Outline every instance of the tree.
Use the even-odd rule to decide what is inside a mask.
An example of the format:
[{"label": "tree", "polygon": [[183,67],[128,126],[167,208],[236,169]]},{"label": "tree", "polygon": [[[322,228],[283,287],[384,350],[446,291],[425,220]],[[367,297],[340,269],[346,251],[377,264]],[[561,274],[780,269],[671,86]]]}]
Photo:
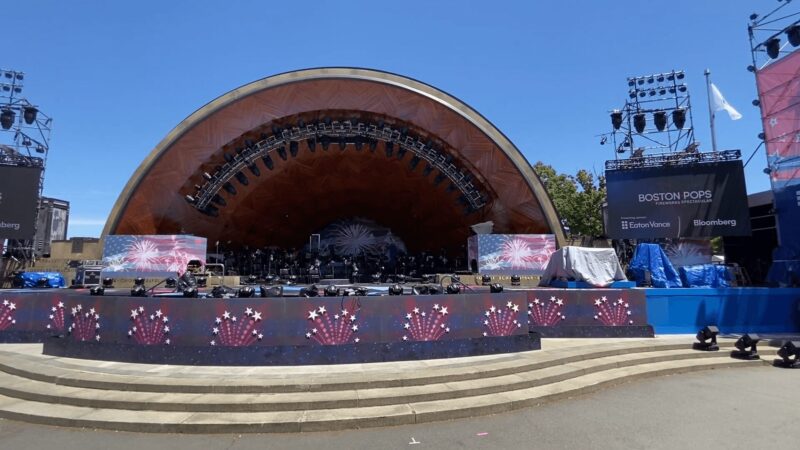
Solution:
[{"label": "tree", "polygon": [[542,182],[562,220],[566,222],[572,235],[599,236],[603,234],[602,205],[606,197],[605,177],[599,176],[596,181],[592,173],[583,169],[578,171],[575,176],[557,173],[554,168],[539,161],[532,167]]}]

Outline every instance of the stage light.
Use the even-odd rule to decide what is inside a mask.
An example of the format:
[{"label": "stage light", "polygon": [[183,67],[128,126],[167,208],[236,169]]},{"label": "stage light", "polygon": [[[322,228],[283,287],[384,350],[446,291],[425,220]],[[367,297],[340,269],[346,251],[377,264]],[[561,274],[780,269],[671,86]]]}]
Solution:
[{"label": "stage light", "polygon": [[489,286],[490,288],[490,293],[502,293],[504,288],[502,284],[498,283],[493,283]]},{"label": "stage light", "polygon": [[264,164],[269,170],[273,170],[274,168],[274,163],[270,155],[266,154],[262,157],[262,160]]},{"label": "stage light", "polygon": [[676,79],[679,80],[680,80],[684,79],[685,75],[683,72],[678,72],[676,75]]},{"label": "stage light", "polygon": [[403,289],[399,284],[395,284],[391,286],[390,286],[388,291],[390,296],[396,296],[403,295]]},{"label": "stage light", "polygon": [[674,73],[673,73],[669,75],[668,74],[667,79],[669,81],[674,81],[675,77]]},{"label": "stage light", "polygon": [[619,130],[622,124],[623,120],[623,116],[622,112],[618,110],[614,110],[610,115],[612,123],[612,125],[615,130]]},{"label": "stage light", "polygon": [[760,106],[760,101],[757,99],[756,99],[751,102],[753,106],[757,106],[756,107]]},{"label": "stage light", "polygon": [[254,163],[251,163],[247,166],[251,173],[255,176],[260,176],[261,172],[257,165],[253,162]]},{"label": "stage light", "polygon": [[666,112],[660,110],[653,113],[653,120],[654,124],[658,131],[662,131],[666,128],[667,122],[667,117]]},{"label": "stage light", "polygon": [[322,136],[320,140],[323,151],[327,151],[331,142],[331,138],[329,136],[325,135],[326,136]]},{"label": "stage light", "polygon": [[104,278],[103,277],[102,283],[103,287],[108,288],[112,288],[114,283],[114,281],[112,278],[108,277]]},{"label": "stage light", "polygon": [[168,288],[173,288],[177,287],[177,279],[173,277],[168,277],[165,282],[165,286]]},{"label": "stage light", "polygon": [[717,336],[719,333],[719,329],[715,326],[711,325],[703,328],[697,333],[696,338],[699,342],[693,343],[693,348],[697,350],[710,351],[715,351],[719,350],[717,343]]},{"label": "stage light", "polygon": [[765,133],[762,132],[757,135],[758,139],[763,140],[765,139]]},{"label": "stage light", "polygon": [[760,359],[757,350],[757,344],[761,338],[756,334],[745,334],[736,341],[735,346],[739,351],[732,352],[731,356],[736,358],[752,360],[753,359]]},{"label": "stage light", "polygon": [[653,77],[649,77],[647,80],[647,83],[650,84],[654,83],[654,81],[655,81]]},{"label": "stage light", "polygon": [[687,89],[686,85],[682,85],[678,87],[679,92],[686,92],[687,90]]},{"label": "stage light", "polygon": [[340,149],[340,151],[344,151],[345,150],[347,145],[346,139],[343,135],[342,137],[340,137],[338,141],[338,145]]},{"label": "stage light", "polygon": [[34,123],[36,119],[38,113],[38,109],[32,106],[27,106],[23,108],[23,118],[26,124],[30,125]]},{"label": "stage light", "polygon": [[146,297],[146,290],[144,286],[142,285],[136,285],[131,289],[130,294],[133,297]]},{"label": "stage light", "polygon": [[747,68],[748,71],[751,72],[755,72],[756,70],[756,68],[752,65],[748,65]]},{"label": "stage light", "polygon": [[301,288],[300,292],[300,296],[308,298],[310,297],[314,297],[318,296],[318,289],[316,285],[312,285],[307,287]]},{"label": "stage light", "polygon": [[666,95],[667,91],[666,89],[662,88],[660,89],[659,90],[659,95],[663,96]]},{"label": "stage light", "polygon": [[520,286],[521,284],[521,279],[519,275],[512,275],[511,278],[511,282],[512,286]]},{"label": "stage light", "polygon": [[233,184],[229,182],[225,182],[222,187],[225,191],[232,195],[236,195],[237,191]]},{"label": "stage light", "polygon": [[657,77],[657,81],[660,83],[664,82],[665,80],[664,75],[660,75]]},{"label": "stage light", "polygon": [[196,278],[196,282],[198,287],[203,287],[203,288],[207,286],[207,277],[203,276],[201,276]]},{"label": "stage light", "polygon": [[219,212],[218,208],[214,206],[209,204],[210,205],[206,205],[206,206],[203,210],[204,213],[212,217],[218,217],[219,213]]},{"label": "stage light", "polygon": [[334,285],[330,285],[325,288],[324,292],[324,296],[329,297],[334,297],[339,295],[339,291],[337,287]]},{"label": "stage light", "polygon": [[287,159],[287,154],[285,146],[279,146],[276,151],[278,155],[282,160],[286,161]]},{"label": "stage light", "polygon": [[268,287],[264,286],[260,286],[260,295],[262,298],[271,297],[283,297],[283,286],[277,285]]},{"label": "stage light", "polygon": [[781,366],[788,368],[800,368],[800,341],[785,341],[776,353],[782,359]]},{"label": "stage light", "polygon": [[635,90],[631,90],[630,92],[629,90],[629,97],[632,99],[636,98],[637,93],[636,92]]},{"label": "stage light", "polygon": [[605,136],[602,136],[600,141],[600,145],[605,145],[607,141],[607,136],[603,135]]},{"label": "stage light", "polygon": [[354,141],[354,146],[357,151],[361,151],[363,147],[363,141],[360,137],[356,137]]},{"label": "stage light", "polygon": [[673,125],[678,129],[683,129],[686,119],[686,110],[682,108],[679,108],[672,111],[672,117]]},{"label": "stage light", "polygon": [[370,139],[368,144],[371,152],[375,152],[377,148],[378,142],[376,139]]},{"label": "stage light", "polygon": [[299,145],[296,141],[292,141],[289,145],[289,151],[292,157],[296,157],[298,155],[299,149]]},{"label": "stage light", "polygon": [[221,286],[214,286],[211,291],[210,293],[211,297],[216,298],[223,298],[225,294],[225,289]]},{"label": "stage light", "polygon": [[311,153],[314,153],[316,148],[316,141],[314,137],[307,139],[307,144],[308,148]]},{"label": "stage light", "polygon": [[446,288],[447,295],[448,294],[454,295],[456,294],[460,294],[461,290],[461,286],[459,284],[455,283],[450,283]]},{"label": "stage light", "polygon": [[635,80],[629,78],[628,81],[628,86],[632,87],[635,86]]},{"label": "stage light", "polygon": [[778,57],[780,52],[780,38],[775,37],[768,40],[764,43],[765,49],[766,47],[766,52],[771,59],[774,59]]},{"label": "stage light", "polygon": [[202,176],[208,181],[211,181],[213,178],[213,176],[207,172],[203,172]]},{"label": "stage light", "polygon": [[143,278],[139,277],[137,277],[134,281],[134,286],[144,286],[145,281]]},{"label": "stage light", "polygon": [[787,38],[789,42],[793,47],[797,47],[800,43],[800,24],[796,24],[789,27],[786,31]]},{"label": "stage light", "polygon": [[249,181],[245,174],[240,171],[235,174],[235,178],[243,185],[245,186],[249,185]]},{"label": "stage light", "polygon": [[485,274],[481,276],[481,284],[484,286],[491,284],[491,278],[489,275],[485,275]]},{"label": "stage light", "polygon": [[391,157],[393,154],[393,149],[394,145],[393,142],[389,141],[385,142],[385,154],[387,157]]},{"label": "stage light", "polygon": [[638,133],[642,133],[646,127],[646,118],[644,114],[640,113],[634,115],[633,120],[634,127]]},{"label": "stage light", "polygon": [[218,194],[215,194],[212,198],[211,200],[215,203],[221,206],[226,206],[227,204],[224,198]]},{"label": "stage light", "polygon": [[749,17],[749,19],[752,21],[754,21],[760,16],[756,13],[752,13]]},{"label": "stage light", "polygon": [[239,288],[237,292],[237,297],[240,298],[250,298],[254,296],[255,295],[255,291],[253,287],[251,286],[244,286],[240,288]]},{"label": "stage light", "polygon": [[15,117],[15,112],[9,109],[4,109],[0,115],[0,125],[3,129],[8,130],[13,124]]},{"label": "stage light", "polygon": [[645,81],[644,79],[638,79],[638,81],[637,81],[639,85],[643,85]]},{"label": "stage light", "polygon": [[642,98],[646,96],[646,92],[644,91],[640,91],[639,93],[639,97],[643,97]]},{"label": "stage light", "polygon": [[650,90],[649,93],[650,96],[654,96],[656,95],[656,91],[654,90]]},{"label": "stage light", "polygon": [[193,286],[188,286],[190,287],[186,287],[183,291],[182,294],[184,298],[197,298],[198,296],[198,291],[197,287]]},{"label": "stage light", "polygon": [[427,294],[430,295],[438,295],[442,293],[442,291],[441,286],[437,285],[430,285],[428,286],[427,287]]}]

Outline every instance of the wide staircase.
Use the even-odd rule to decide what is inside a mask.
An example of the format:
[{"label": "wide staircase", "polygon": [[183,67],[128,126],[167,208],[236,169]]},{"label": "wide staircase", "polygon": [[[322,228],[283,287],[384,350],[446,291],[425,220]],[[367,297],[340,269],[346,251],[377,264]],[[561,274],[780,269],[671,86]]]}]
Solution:
[{"label": "wide staircase", "polygon": [[146,432],[217,433],[321,431],[421,423],[500,413],[588,393],[604,387],[648,377],[702,370],[770,364],[777,349],[765,346],[759,349],[762,360],[746,361],[730,358],[733,340],[721,339],[718,353],[691,350],[692,336],[671,336],[652,339],[601,340],[597,339],[545,339],[542,351],[440,360],[322,366],[262,367],[201,367],[131,364],[42,356],[40,344],[0,344],[0,417],[39,424]]}]

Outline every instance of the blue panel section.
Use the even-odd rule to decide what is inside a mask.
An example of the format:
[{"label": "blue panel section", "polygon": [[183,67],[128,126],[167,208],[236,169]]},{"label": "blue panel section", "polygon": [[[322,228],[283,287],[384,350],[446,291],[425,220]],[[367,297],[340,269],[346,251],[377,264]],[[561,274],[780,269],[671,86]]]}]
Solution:
[{"label": "blue panel section", "polygon": [[722,333],[743,333],[747,332],[770,333],[800,333],[800,289],[782,288],[731,288],[723,289],[689,288],[676,290],[658,289],[646,289],[647,317],[656,334],[674,334],[695,333],[701,328],[707,325],[717,325]]}]

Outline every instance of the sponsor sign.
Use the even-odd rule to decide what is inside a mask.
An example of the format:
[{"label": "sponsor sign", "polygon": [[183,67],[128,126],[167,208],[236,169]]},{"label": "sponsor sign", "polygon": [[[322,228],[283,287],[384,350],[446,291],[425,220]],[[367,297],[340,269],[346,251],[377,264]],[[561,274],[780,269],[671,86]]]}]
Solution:
[{"label": "sponsor sign", "polygon": [[34,238],[38,204],[39,184],[41,168],[29,167],[0,166],[0,242],[4,239],[14,239],[29,240]]},{"label": "sponsor sign", "polygon": [[749,214],[741,160],[722,162],[606,171],[608,206],[607,233],[614,238],[657,238],[739,236],[750,234]]}]

